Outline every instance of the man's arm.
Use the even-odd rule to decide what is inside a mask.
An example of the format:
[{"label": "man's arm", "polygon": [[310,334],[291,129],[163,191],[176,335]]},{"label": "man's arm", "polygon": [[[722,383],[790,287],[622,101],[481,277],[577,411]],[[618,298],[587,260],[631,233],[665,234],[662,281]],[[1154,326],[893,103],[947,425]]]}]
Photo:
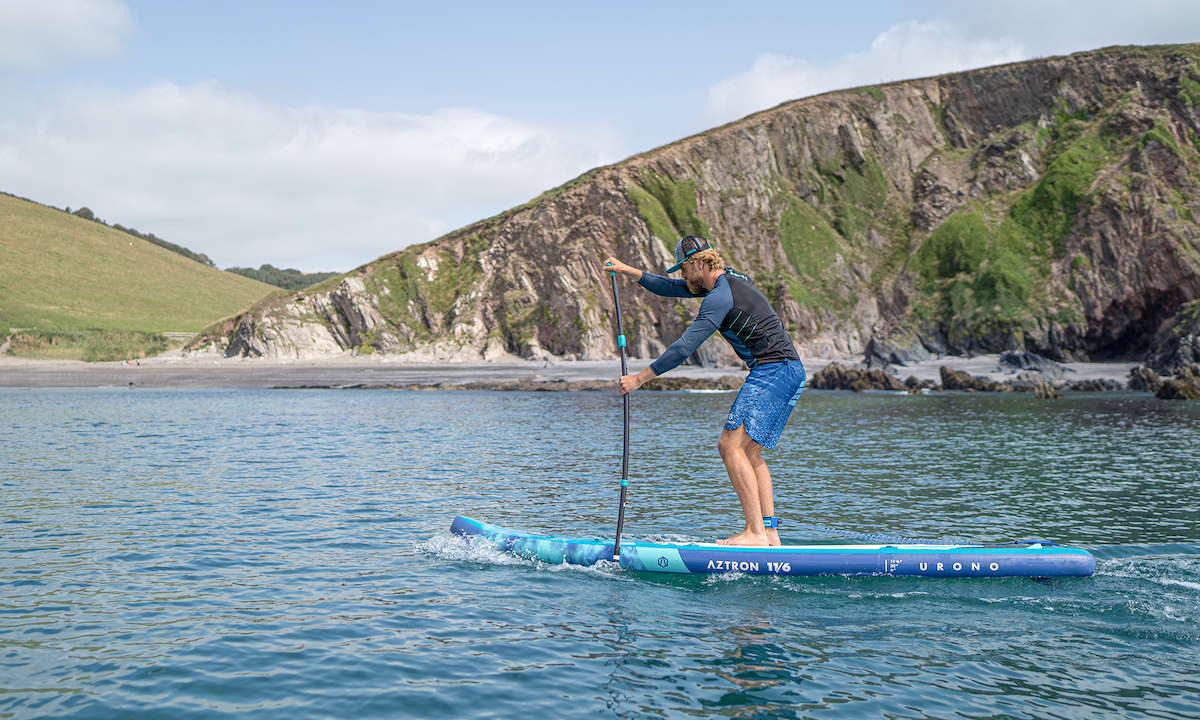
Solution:
[{"label": "man's arm", "polygon": [[640,282],[643,275],[643,271],[628,265],[622,262],[615,257],[611,256],[605,259],[604,269],[611,272],[614,271],[626,275],[635,281]]},{"label": "man's arm", "polygon": [[733,296],[727,283],[720,283],[705,298],[696,318],[679,339],[674,342],[664,353],[648,367],[657,377],[680,365],[720,328],[720,324],[733,306]]},{"label": "man's arm", "polygon": [[694,294],[688,289],[686,281],[644,272],[641,276],[639,283],[643,288],[657,295],[665,297],[681,297],[686,298],[701,297]]},{"label": "man's arm", "polygon": [[685,281],[666,277],[646,272],[623,263],[615,257],[611,256],[604,261],[604,270],[623,274],[631,278],[645,289],[657,295],[667,297],[696,297],[688,289]]},{"label": "man's arm", "polygon": [[680,365],[704,343],[713,333],[717,331],[717,327],[707,317],[697,317],[680,338],[665,350],[660,357],[647,367],[656,377]]}]

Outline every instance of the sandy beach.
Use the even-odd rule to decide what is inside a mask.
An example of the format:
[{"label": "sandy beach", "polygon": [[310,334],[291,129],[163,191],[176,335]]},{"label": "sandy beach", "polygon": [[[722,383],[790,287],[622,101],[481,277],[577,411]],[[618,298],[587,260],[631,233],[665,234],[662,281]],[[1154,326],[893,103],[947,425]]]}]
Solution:
[{"label": "sandy beach", "polygon": [[[206,356],[181,357],[176,352],[127,364],[122,362],[89,363],[61,360],[32,360],[0,356],[0,387],[16,388],[93,387],[196,388],[343,387],[361,385],[418,385],[461,384],[486,381],[580,381],[615,380],[619,372],[619,361],[512,361],[444,364],[434,363],[402,363],[384,356],[339,356],[317,360],[287,361]],[[940,365],[997,381],[1013,378],[1016,373],[1000,370],[997,355],[982,355],[971,358],[947,357],[908,366],[892,366],[901,381],[909,376],[940,383]],[[1065,364],[1068,380],[1110,379],[1125,383],[1135,362]],[[743,375],[745,371],[734,368],[707,368],[683,366],[671,371],[666,377],[684,377],[714,380],[727,375]],[[824,368],[832,360],[808,357],[803,361],[810,376]],[[643,369],[651,360],[630,359],[630,373]],[[849,368],[858,365],[859,357],[836,360]]]}]

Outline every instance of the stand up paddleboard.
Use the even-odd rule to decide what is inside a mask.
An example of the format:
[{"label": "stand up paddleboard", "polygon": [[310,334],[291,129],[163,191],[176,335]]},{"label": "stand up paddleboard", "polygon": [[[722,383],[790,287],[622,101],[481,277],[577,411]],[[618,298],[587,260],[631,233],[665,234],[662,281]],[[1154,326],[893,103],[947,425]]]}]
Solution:
[{"label": "stand up paddleboard", "polygon": [[[882,540],[888,544],[733,547],[707,543],[689,544],[652,543],[633,541],[621,544],[628,481],[630,424],[629,394],[623,394],[623,451],[618,518],[614,540],[565,539],[517,532],[458,516],[450,528],[457,535],[476,538],[500,550],[551,564],[568,563],[592,567],[603,560],[635,571],[682,574],[735,573],[802,576],[823,575],[876,575],[946,577],[1088,577],[1094,573],[1095,559],[1089,552],[1046,542],[1020,542],[989,544],[943,544],[939,542],[875,536],[836,530],[828,531],[836,535]],[[615,269],[610,269],[622,377],[628,372]]]},{"label": "stand up paddleboard", "polygon": [[[813,576],[826,575],[864,575],[946,577],[1024,577],[1039,578],[1092,577],[1096,559],[1085,550],[1044,542],[1020,542],[989,544],[924,544],[792,545],[777,547],[734,547],[703,543],[691,544],[653,543],[623,540],[619,557],[620,566],[633,571],[682,574],[703,574],[735,572],[757,575]],[[613,559],[614,542],[602,540],[569,539],[518,532],[459,516],[453,521],[451,532],[460,536],[477,538],[496,549],[551,564],[567,563],[588,566]]]}]

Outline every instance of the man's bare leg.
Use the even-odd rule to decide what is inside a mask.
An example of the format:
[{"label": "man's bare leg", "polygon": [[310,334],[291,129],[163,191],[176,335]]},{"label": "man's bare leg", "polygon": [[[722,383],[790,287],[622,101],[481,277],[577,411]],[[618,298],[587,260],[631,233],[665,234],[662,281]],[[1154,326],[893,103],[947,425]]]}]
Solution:
[{"label": "man's bare leg", "polygon": [[[763,517],[759,477],[751,457],[756,457],[765,472],[765,465],[758,453],[759,446],[749,436],[741,426],[735,430],[724,429],[717,446],[742,507],[745,520],[745,530],[718,543],[724,545],[770,545],[770,539],[763,525]],[[768,491],[770,484],[769,473],[766,473]],[[769,502],[773,511],[773,498]]]},{"label": "man's bare leg", "polygon": [[[772,479],[768,468],[760,453],[762,446],[752,441],[747,449],[747,457],[755,473],[757,485],[760,514],[763,517],[771,517],[775,515],[773,501],[773,492]],[[777,546],[781,544],[777,530],[773,528],[764,528],[770,545]]]}]

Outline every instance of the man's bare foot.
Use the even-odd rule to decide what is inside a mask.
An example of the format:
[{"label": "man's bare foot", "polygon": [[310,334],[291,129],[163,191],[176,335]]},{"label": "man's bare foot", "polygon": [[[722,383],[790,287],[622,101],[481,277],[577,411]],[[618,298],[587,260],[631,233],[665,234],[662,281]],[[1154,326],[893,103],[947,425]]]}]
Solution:
[{"label": "man's bare foot", "polygon": [[766,533],[769,545],[774,546],[781,546],[781,542],[779,538],[777,530],[773,528],[766,528]]},{"label": "man's bare foot", "polygon": [[765,532],[757,534],[747,530],[723,540],[719,540],[717,544],[721,545],[740,546],[765,546],[769,544],[769,540]]}]

